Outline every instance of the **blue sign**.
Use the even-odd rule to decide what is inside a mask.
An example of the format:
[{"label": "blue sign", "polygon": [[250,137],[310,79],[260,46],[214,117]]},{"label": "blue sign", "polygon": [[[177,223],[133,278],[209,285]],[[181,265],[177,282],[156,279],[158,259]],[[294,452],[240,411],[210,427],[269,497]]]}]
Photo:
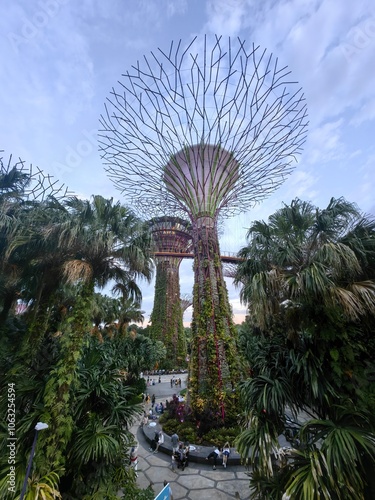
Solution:
[{"label": "blue sign", "polygon": [[170,500],[171,498],[170,494],[171,490],[170,489],[169,482],[163,489],[155,498],[154,500]]}]

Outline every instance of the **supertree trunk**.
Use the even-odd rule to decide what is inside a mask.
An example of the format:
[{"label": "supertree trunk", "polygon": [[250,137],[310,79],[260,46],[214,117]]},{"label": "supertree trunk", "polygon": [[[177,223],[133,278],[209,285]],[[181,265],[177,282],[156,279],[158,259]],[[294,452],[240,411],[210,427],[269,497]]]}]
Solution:
[{"label": "supertree trunk", "polygon": [[162,341],[165,344],[167,352],[167,358],[162,365],[164,368],[169,369],[184,366],[186,363],[186,342],[184,334],[183,323],[182,319],[183,315],[179,299],[180,295],[179,272],[178,267],[174,266],[168,261],[162,261],[157,262],[156,269],[155,296],[153,310],[151,316],[151,336],[155,339]]},{"label": "supertree trunk", "polygon": [[235,387],[239,377],[238,363],[235,340],[236,336],[226,285],[223,276],[217,232],[213,218],[203,217],[198,219],[193,228],[193,241],[195,258],[194,263],[195,280],[193,302],[192,337],[192,353],[189,374],[189,388],[188,403],[198,423],[209,422],[213,425],[222,425],[228,421],[228,409],[232,406],[236,398]]}]

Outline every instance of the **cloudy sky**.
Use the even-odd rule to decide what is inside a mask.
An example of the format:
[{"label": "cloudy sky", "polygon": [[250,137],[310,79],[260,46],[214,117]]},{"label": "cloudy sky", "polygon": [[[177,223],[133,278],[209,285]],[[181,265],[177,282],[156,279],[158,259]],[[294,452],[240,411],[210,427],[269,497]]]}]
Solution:
[{"label": "cloudy sky", "polygon": [[[85,198],[97,194],[118,199],[120,195],[104,171],[98,150],[99,117],[104,111],[104,102],[122,75],[146,55],[158,49],[167,50],[172,40],[188,42],[196,35],[209,34],[237,37],[260,46],[278,57],[283,66],[287,64],[293,76],[302,86],[308,106],[309,126],[307,141],[293,173],[279,190],[249,212],[226,222],[220,245],[223,251],[236,252],[244,245],[246,229],[254,219],[265,219],[284,203],[288,203],[295,197],[311,201],[321,208],[327,205],[330,198],[344,196],[348,201],[356,202],[364,212],[375,214],[375,3],[371,0],[358,0],[349,3],[342,0],[99,0],[9,0],[4,3],[0,19],[1,101],[0,146],[6,159],[11,154],[39,167],[69,187],[71,191]],[[181,265],[181,293],[191,293],[192,284],[191,261]],[[245,312],[238,299],[238,293],[228,280],[230,297],[237,320],[241,321]],[[153,285],[147,287],[141,284],[144,296],[143,309],[148,320],[153,304]],[[184,321],[190,321],[188,311]]]}]

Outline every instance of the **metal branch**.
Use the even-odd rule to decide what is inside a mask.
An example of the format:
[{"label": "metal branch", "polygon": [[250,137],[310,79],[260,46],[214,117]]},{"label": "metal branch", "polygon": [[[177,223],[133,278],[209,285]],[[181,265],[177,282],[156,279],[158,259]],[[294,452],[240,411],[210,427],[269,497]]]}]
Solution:
[{"label": "metal branch", "polygon": [[[10,179],[16,171],[20,174],[24,175],[23,180],[18,186],[19,191],[18,194],[22,199],[31,201],[35,200],[39,201],[43,201],[49,198],[53,198],[57,200],[61,200],[73,194],[65,185],[60,183],[51,176],[36,166],[31,165],[27,166],[24,161],[20,159],[14,163],[12,155],[10,155],[6,163],[3,162],[3,157],[0,157],[0,190],[4,194],[7,190],[7,178]],[[15,192],[17,185],[10,188]],[[4,152],[0,151],[0,154]]]},{"label": "metal branch", "polygon": [[[106,168],[117,187],[128,196],[135,208],[150,215],[191,216],[191,207],[184,200],[196,197],[196,188],[207,198],[212,197],[214,183],[227,172],[230,180],[237,176],[237,182],[223,182],[218,189],[222,191],[219,204],[216,208],[216,216],[229,217],[246,210],[278,188],[292,170],[306,137],[307,123],[307,110],[303,94],[297,83],[292,81],[287,67],[279,67],[278,60],[253,44],[249,46],[240,39],[227,41],[217,36],[212,39],[195,37],[185,48],[181,41],[171,44],[167,51],[161,50],[133,66],[133,71],[125,73],[120,84],[121,92],[113,90],[106,106],[105,115],[101,117],[100,150]],[[199,176],[197,165],[190,164],[189,168],[193,181],[185,179],[177,197],[165,184],[165,167],[180,151],[200,144],[203,152],[205,145],[217,146],[232,155],[238,167],[237,175],[215,165],[215,154],[209,159],[210,175]],[[186,174],[176,167],[180,176]],[[195,156],[202,154],[195,150]]]}]

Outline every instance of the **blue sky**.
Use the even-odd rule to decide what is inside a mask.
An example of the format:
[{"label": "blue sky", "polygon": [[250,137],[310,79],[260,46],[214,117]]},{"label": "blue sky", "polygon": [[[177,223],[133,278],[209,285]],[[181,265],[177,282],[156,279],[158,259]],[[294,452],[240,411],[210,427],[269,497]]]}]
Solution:
[{"label": "blue sky", "polygon": [[[303,88],[308,103],[309,129],[303,152],[293,173],[278,191],[247,213],[227,221],[220,243],[223,251],[237,252],[245,243],[246,228],[256,219],[265,219],[284,203],[288,203],[295,197],[311,201],[320,207],[326,206],[330,198],[344,196],[348,201],[356,202],[364,212],[375,214],[375,4],[370,0],[357,0],[349,3],[341,0],[156,0],[35,0],[14,0],[3,7],[0,22],[1,95],[0,146],[6,158],[11,154],[39,167],[64,183],[76,194],[88,198],[93,194],[121,198],[104,171],[98,151],[97,134],[100,114],[104,112],[104,102],[123,73],[152,51],[168,48],[172,39],[187,42],[195,35],[212,34],[235,37],[257,44],[278,57],[282,65],[287,65]],[[191,260],[181,265],[181,293],[191,293],[192,283]],[[237,320],[241,321],[245,311],[238,298],[238,293],[228,280],[230,298]],[[146,322],[152,309],[153,287],[142,284]],[[190,316],[188,311],[184,319],[188,323]]]}]

